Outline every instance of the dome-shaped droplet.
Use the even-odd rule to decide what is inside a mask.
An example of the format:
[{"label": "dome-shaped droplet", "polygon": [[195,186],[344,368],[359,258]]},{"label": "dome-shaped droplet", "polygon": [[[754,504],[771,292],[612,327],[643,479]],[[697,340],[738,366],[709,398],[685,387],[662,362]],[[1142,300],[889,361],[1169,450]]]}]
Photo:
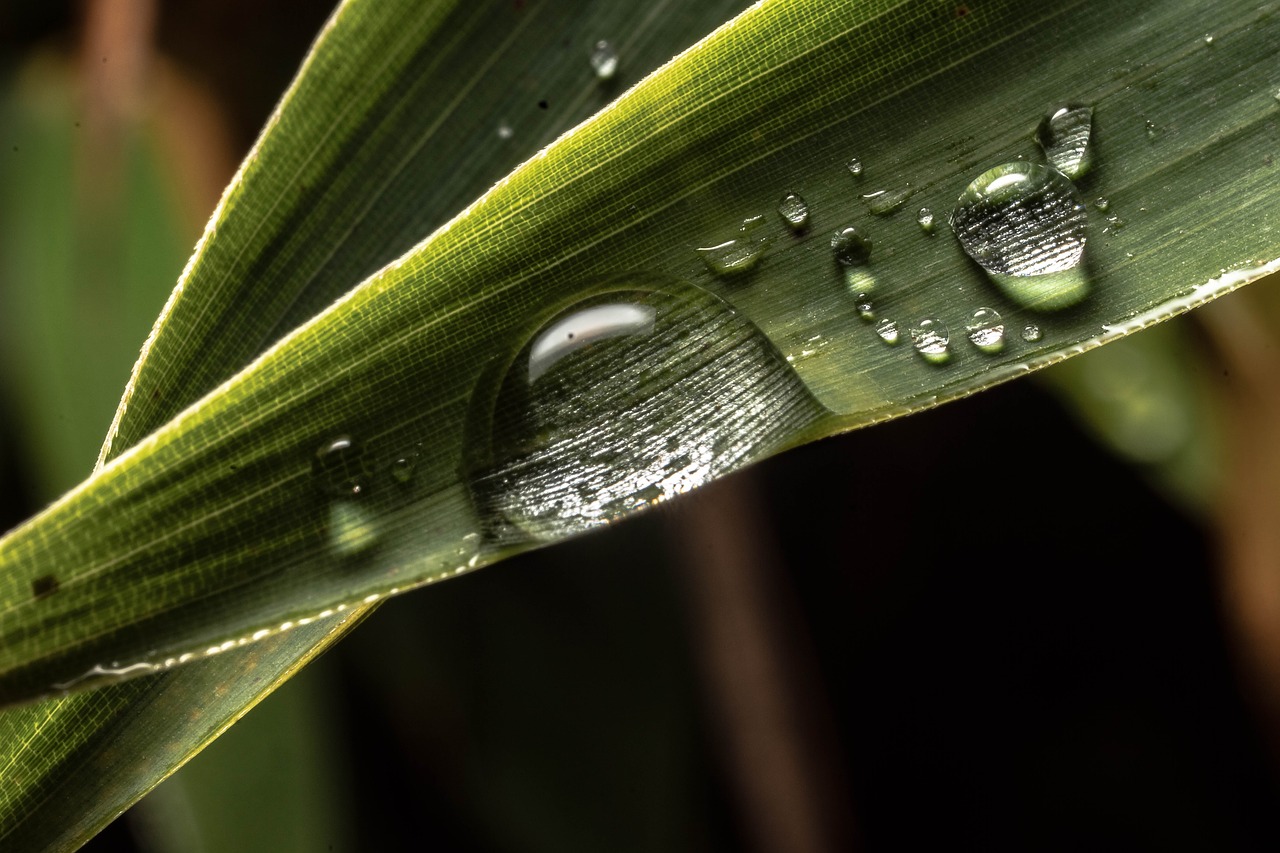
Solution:
[{"label": "dome-shaped droplet", "polygon": [[909,331],[916,351],[927,361],[937,364],[945,363],[950,358],[949,343],[949,331],[943,322],[935,317],[924,317],[912,324]]},{"label": "dome-shaped droplet", "polygon": [[1038,127],[1036,137],[1050,164],[1068,178],[1075,179],[1087,172],[1091,166],[1093,157],[1091,145],[1092,117],[1092,107],[1078,104],[1066,104],[1051,111],[1043,118]]},{"label": "dome-shaped droplet", "polygon": [[966,332],[971,343],[982,352],[993,354],[1001,351],[1004,345],[1005,325],[999,313],[993,309],[987,307],[983,307],[974,311],[966,325]]},{"label": "dome-shaped droplet", "polygon": [[876,313],[873,305],[870,301],[862,300],[856,306],[856,310],[860,319],[864,322],[869,323],[876,321]]},{"label": "dome-shaped droplet", "polygon": [[861,177],[863,173],[864,169],[862,162],[859,158],[853,157],[847,161],[846,167],[852,176],[857,177]]},{"label": "dome-shaped droplet", "polygon": [[789,192],[780,201],[777,209],[779,214],[787,226],[792,230],[798,232],[804,230],[808,224],[809,211],[806,201],[799,195],[793,192]]},{"label": "dome-shaped droplet", "polygon": [[927,207],[922,207],[918,212],[916,221],[919,226],[925,233],[932,234],[935,230],[935,218],[931,209]]},{"label": "dome-shaped droplet", "polygon": [[1043,336],[1043,332],[1039,326],[1035,324],[1028,324],[1023,329],[1021,335],[1024,341],[1031,343],[1037,342],[1041,340]]},{"label": "dome-shaped droplet", "polygon": [[872,215],[885,216],[892,214],[902,207],[910,198],[914,191],[910,184],[899,188],[880,190],[865,194],[860,197]]},{"label": "dome-shaped droplet", "polygon": [[397,457],[392,461],[389,470],[392,480],[401,485],[407,485],[411,483],[415,475],[419,457],[418,452],[414,451]]},{"label": "dome-shaped droplet", "polygon": [[370,473],[362,447],[348,435],[340,435],[326,442],[316,450],[312,463],[313,476],[318,488],[325,494],[332,497],[356,497],[366,492]]},{"label": "dome-shaped droplet", "polygon": [[732,276],[747,272],[754,268],[767,247],[768,240],[762,227],[764,217],[756,216],[744,220],[736,235],[708,246],[696,249],[710,270],[719,276]]},{"label": "dome-shaped droplet", "polygon": [[839,230],[832,236],[831,247],[834,258],[841,264],[845,266],[858,266],[869,262],[872,246],[871,241],[864,231],[854,226],[849,226]]},{"label": "dome-shaped droplet", "polygon": [[1105,212],[1109,209],[1110,203],[1106,197],[1098,197],[1094,202],[1094,206],[1101,212]]},{"label": "dome-shaped droplet", "polygon": [[1016,162],[992,168],[975,179],[959,198],[950,218],[951,226],[966,253],[985,270],[994,282],[1011,298],[1027,308],[1051,311],[1077,303],[1087,294],[1088,284],[1081,267],[1088,226],[1087,209],[1074,185],[1056,169],[1034,163]]},{"label": "dome-shaped droplet", "polygon": [[618,52],[608,40],[601,40],[596,42],[589,56],[589,62],[597,78],[601,80],[611,79],[617,71],[619,60]]},{"label": "dome-shaped droplet", "polygon": [[698,288],[665,279],[639,278],[625,282],[627,288],[596,294],[548,321],[513,361],[496,389],[478,391],[472,410],[481,412],[468,439],[470,483],[478,510],[497,538],[547,540],[603,525],[634,510],[674,497],[773,450],[824,412],[783,357],[758,329],[718,298]]},{"label": "dome-shaped droplet", "polygon": [[900,341],[900,332],[897,322],[888,318],[883,318],[876,325],[875,330],[878,336],[887,344],[892,346],[897,345]]}]

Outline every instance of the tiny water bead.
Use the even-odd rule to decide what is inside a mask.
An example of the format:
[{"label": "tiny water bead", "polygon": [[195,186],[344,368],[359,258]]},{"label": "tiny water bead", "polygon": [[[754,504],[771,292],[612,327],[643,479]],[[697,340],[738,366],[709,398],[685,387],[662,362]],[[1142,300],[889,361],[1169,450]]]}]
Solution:
[{"label": "tiny water bead", "polygon": [[864,322],[869,323],[876,321],[876,314],[873,304],[869,301],[863,301],[859,302],[856,306],[856,310],[860,319]]},{"label": "tiny water bead", "polygon": [[918,212],[916,220],[920,228],[927,234],[933,234],[935,230],[935,218],[931,209],[927,207],[922,207]]},{"label": "tiny water bead", "polygon": [[1106,212],[1110,206],[1110,201],[1105,197],[1100,197],[1094,200],[1094,207],[1101,212]]},{"label": "tiny water bead", "polygon": [[477,388],[468,433],[467,471],[473,502],[496,541],[549,540],[603,525],[638,509],[670,499],[778,448],[824,412],[771,341],[720,298],[686,283],[652,276],[631,276],[616,289],[595,294],[549,320],[520,351],[495,386]]},{"label": "tiny water bead", "polygon": [[861,177],[863,175],[864,169],[862,162],[859,158],[853,157],[847,161],[846,166],[850,174],[857,178]]},{"label": "tiny water bead", "polygon": [[992,354],[1000,352],[1004,347],[1005,325],[1000,315],[996,310],[986,307],[982,307],[974,311],[966,325],[966,330],[969,340],[976,348],[985,353]]},{"label": "tiny water bead", "polygon": [[888,318],[883,318],[876,324],[875,331],[882,341],[891,346],[897,345],[900,341],[900,332],[897,322]]},{"label": "tiny water bead", "polygon": [[950,217],[950,224],[966,254],[984,269],[993,282],[1010,298],[1025,307],[1037,310],[1057,310],[1077,303],[1087,295],[1088,283],[1081,266],[1088,228],[1087,208],[1073,184],[1059,170],[1039,164],[1015,161],[988,170],[973,181],[960,196]]},{"label": "tiny water bead", "polygon": [[910,198],[914,192],[912,186],[908,185],[902,188],[887,190],[882,190],[862,195],[861,198],[872,215],[887,216],[899,210]]},{"label": "tiny water bead", "polygon": [[618,70],[619,56],[612,43],[606,40],[600,40],[595,43],[589,56],[589,62],[597,78],[602,81],[612,79]]},{"label": "tiny water bead", "polygon": [[498,137],[503,140],[508,140],[512,138],[514,134],[514,131],[510,124],[503,122],[498,127],[496,132]]},{"label": "tiny water bead", "polygon": [[913,323],[909,330],[914,348],[925,360],[935,364],[945,363],[950,357],[949,345],[950,341],[949,331],[943,322],[935,317],[924,317]]},{"label": "tiny water bead", "polygon": [[806,201],[799,195],[793,192],[789,192],[780,201],[777,210],[784,222],[792,231],[799,232],[805,229],[808,223],[809,211]]},{"label": "tiny water bead", "polygon": [[762,227],[765,217],[755,216],[744,220],[736,236],[718,243],[696,249],[709,269],[718,276],[734,276],[753,269],[767,248],[768,240]]},{"label": "tiny water bead", "polygon": [[340,435],[324,443],[317,449],[312,462],[313,477],[321,492],[331,497],[349,498],[359,496],[367,490],[370,473],[362,447],[348,435]]},{"label": "tiny water bead", "polygon": [[407,486],[413,481],[417,468],[419,455],[416,451],[396,457],[390,465],[389,472],[393,481],[402,486]]},{"label": "tiny water bead", "polygon": [[1024,341],[1031,343],[1039,342],[1043,337],[1043,333],[1040,327],[1035,324],[1028,324],[1023,329],[1021,335]]},{"label": "tiny water bead", "polygon": [[1053,110],[1042,119],[1037,129],[1036,138],[1051,165],[1067,177],[1075,180],[1086,173],[1092,165],[1093,156],[1091,144],[1092,120],[1093,112],[1091,107],[1079,104],[1065,104]]}]

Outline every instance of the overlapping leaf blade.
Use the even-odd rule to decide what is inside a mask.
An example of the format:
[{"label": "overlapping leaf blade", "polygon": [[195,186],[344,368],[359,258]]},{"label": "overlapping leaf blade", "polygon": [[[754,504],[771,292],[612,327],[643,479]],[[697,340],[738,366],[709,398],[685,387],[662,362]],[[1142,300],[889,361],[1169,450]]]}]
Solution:
[{"label": "overlapping leaf blade", "polygon": [[[348,3],[314,48],[318,54],[289,94],[201,244],[206,254],[194,263],[166,316],[179,329],[157,329],[103,456],[115,455],[241,367],[252,355],[415,242],[561,130],[588,115],[618,91],[735,12],[739,0],[672,10],[669,2],[649,8],[530,3],[517,14],[510,4],[399,3]],[[75,847],[156,784],[359,620],[349,619],[337,625],[306,626],[230,654],[162,675],[1,712],[0,839],[13,850]],[[348,95],[368,84],[375,65],[394,78],[383,42],[352,36],[371,23],[391,32],[414,34],[418,43],[400,45],[437,61],[406,68],[384,89],[402,91],[402,109]],[[614,38],[626,57],[613,85],[600,86],[586,65],[587,50],[600,37]],[[339,185],[343,191],[292,194],[280,187],[309,179],[318,186]],[[548,95],[499,98],[536,79]],[[229,275],[233,265],[272,270],[270,279]],[[508,141],[495,135],[500,122],[518,123],[522,133]],[[337,126],[323,118],[342,108],[346,122]],[[219,349],[206,345],[223,336]]]}]

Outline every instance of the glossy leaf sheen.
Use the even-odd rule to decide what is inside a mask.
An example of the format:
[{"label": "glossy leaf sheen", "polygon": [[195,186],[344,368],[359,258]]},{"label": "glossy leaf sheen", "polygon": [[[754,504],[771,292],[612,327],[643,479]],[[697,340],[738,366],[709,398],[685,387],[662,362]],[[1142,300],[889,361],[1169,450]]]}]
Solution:
[{"label": "glossy leaf sheen", "polygon": [[[435,580],[503,556],[474,537],[483,530],[460,478],[468,408],[483,375],[519,350],[550,313],[620,274],[670,275],[718,294],[769,337],[832,415],[794,441],[854,427],[955,397],[1100,342],[1249,280],[1254,270],[1214,281],[1229,266],[1265,267],[1277,257],[1273,57],[1280,33],[1272,5],[1130,2],[1116,4],[991,2],[965,12],[950,3],[769,3],[752,9],[524,167],[430,239],[0,545],[0,698],[17,702],[93,668],[201,650],[349,603]],[[875,246],[871,259],[878,313],[907,321],[934,314],[958,329],[977,306],[991,304],[1016,329],[1033,315],[1004,302],[946,233],[923,235],[909,211],[868,219],[857,193],[913,185],[915,203],[946,211],[976,173],[1035,151],[1031,135],[1044,110],[1065,99],[1093,105],[1099,152],[1082,190],[1107,196],[1125,228],[1094,220],[1085,257],[1092,292],[1078,308],[1033,317],[1045,334],[1035,345],[1012,340],[998,357],[958,348],[945,368],[927,364],[906,347],[887,348],[857,316],[856,300],[830,256],[830,232],[863,219]],[[408,446],[426,447],[412,493],[378,508],[382,543],[358,565],[335,559],[327,539],[328,514],[309,477],[311,451],[338,432],[360,436],[373,460],[388,460]],[[692,249],[697,241],[771,207],[788,190],[809,202],[811,230],[798,237],[782,233],[746,278],[715,279]],[[57,565],[60,592],[34,602],[31,583]],[[224,280],[269,279],[279,270],[229,265]],[[843,164],[855,153],[864,163],[863,188],[853,185]],[[280,220],[266,219],[267,235],[288,241]],[[141,395],[143,371],[129,406],[164,397]],[[395,56],[389,31],[381,55]]]}]

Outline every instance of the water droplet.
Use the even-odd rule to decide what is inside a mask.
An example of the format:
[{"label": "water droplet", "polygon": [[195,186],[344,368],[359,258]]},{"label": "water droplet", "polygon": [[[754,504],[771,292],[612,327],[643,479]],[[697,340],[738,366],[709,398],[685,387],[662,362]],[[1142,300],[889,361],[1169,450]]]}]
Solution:
[{"label": "water droplet", "polygon": [[929,362],[936,364],[943,364],[950,358],[949,345],[949,331],[939,318],[933,317],[926,317],[920,319],[911,326],[909,331],[916,351]]},{"label": "water droplet", "polygon": [[713,273],[723,276],[732,276],[746,272],[754,268],[766,249],[768,241],[762,227],[764,219],[761,215],[744,220],[736,236],[713,245],[697,249],[707,266]]},{"label": "water droplet", "polygon": [[997,311],[987,307],[981,307],[974,311],[966,326],[967,335],[971,343],[982,352],[993,354],[1002,351],[1004,343],[1005,324]]},{"label": "water droplet", "polygon": [[400,485],[408,485],[413,480],[418,462],[418,453],[414,452],[397,457],[391,464],[389,471],[393,480]]},{"label": "water droplet", "polygon": [[790,191],[781,200],[778,206],[777,211],[788,227],[797,232],[801,231],[807,226],[809,213],[807,204],[801,196]]},{"label": "water droplet", "polygon": [[513,138],[514,130],[508,123],[504,122],[497,127],[497,134],[500,139],[507,140]]},{"label": "water droplet", "polygon": [[681,282],[653,277],[619,280],[615,289],[592,296],[547,322],[519,354],[493,392],[476,394],[482,413],[468,437],[468,471],[476,507],[497,538],[548,540],[603,525],[636,509],[672,498],[776,449],[824,411],[769,340],[723,300]]},{"label": "water droplet", "polygon": [[931,209],[927,207],[921,207],[917,215],[917,222],[919,226],[925,233],[932,234],[935,230],[935,220],[934,215]]},{"label": "water droplet", "polygon": [[981,174],[962,193],[949,220],[964,250],[1011,299],[1026,307],[1038,310],[1054,310],[1077,303],[1087,294],[1088,284],[1081,267],[1088,223],[1086,207],[1074,185],[1055,169],[1034,163],[1017,162],[1000,165]]},{"label": "water droplet", "polygon": [[617,71],[619,59],[617,51],[609,41],[601,40],[596,42],[590,54],[589,59],[592,69],[599,80],[610,80]]},{"label": "water droplet", "polygon": [[1099,197],[1094,202],[1094,206],[1101,212],[1105,212],[1109,209],[1110,201],[1105,197]]},{"label": "water droplet", "polygon": [[872,215],[883,216],[892,214],[902,207],[909,199],[914,192],[912,186],[908,185],[902,188],[891,190],[882,190],[862,195],[861,198]]},{"label": "water droplet", "polygon": [[875,331],[885,343],[892,346],[897,345],[900,341],[900,335],[898,324],[893,320],[885,317],[876,324]]},{"label": "water droplet", "polygon": [[869,262],[872,244],[865,232],[854,226],[849,226],[835,232],[831,240],[831,248],[836,261],[845,266],[856,266],[865,264]]},{"label": "water droplet", "polygon": [[1149,141],[1154,141],[1158,135],[1158,129],[1156,124],[1148,119],[1144,121],[1145,132]]},{"label": "water droplet", "polygon": [[348,558],[366,552],[377,543],[378,537],[377,525],[371,511],[353,500],[337,500],[331,503],[329,510],[329,535],[330,545],[339,557]]},{"label": "water droplet", "polygon": [[1206,46],[1212,46],[1214,42],[1214,36],[1211,34],[1206,34],[1204,37],[1204,42]]},{"label": "water droplet", "polygon": [[367,490],[369,472],[362,447],[349,436],[341,435],[327,442],[316,451],[312,465],[313,472],[317,485],[324,494],[334,497],[352,497],[360,495]]},{"label": "water droplet", "polygon": [[856,157],[852,157],[846,164],[848,170],[855,178],[862,177],[864,169],[860,159]]},{"label": "water droplet", "polygon": [[1043,332],[1039,326],[1035,324],[1028,324],[1023,329],[1021,335],[1024,341],[1031,343],[1039,342],[1043,336]]},{"label": "water droplet", "polygon": [[862,301],[857,304],[856,308],[859,318],[864,322],[869,323],[875,321],[876,315],[874,308],[871,302],[867,301]]},{"label": "water droplet", "polygon": [[1092,124],[1092,107],[1078,104],[1066,104],[1051,111],[1042,119],[1037,129],[1036,137],[1051,165],[1070,178],[1075,179],[1086,173],[1092,165],[1092,151],[1090,143]]},{"label": "water droplet", "polygon": [[1107,225],[1104,231],[1111,232],[1118,232],[1128,225],[1126,221],[1117,215],[1112,214],[1106,218]]}]

